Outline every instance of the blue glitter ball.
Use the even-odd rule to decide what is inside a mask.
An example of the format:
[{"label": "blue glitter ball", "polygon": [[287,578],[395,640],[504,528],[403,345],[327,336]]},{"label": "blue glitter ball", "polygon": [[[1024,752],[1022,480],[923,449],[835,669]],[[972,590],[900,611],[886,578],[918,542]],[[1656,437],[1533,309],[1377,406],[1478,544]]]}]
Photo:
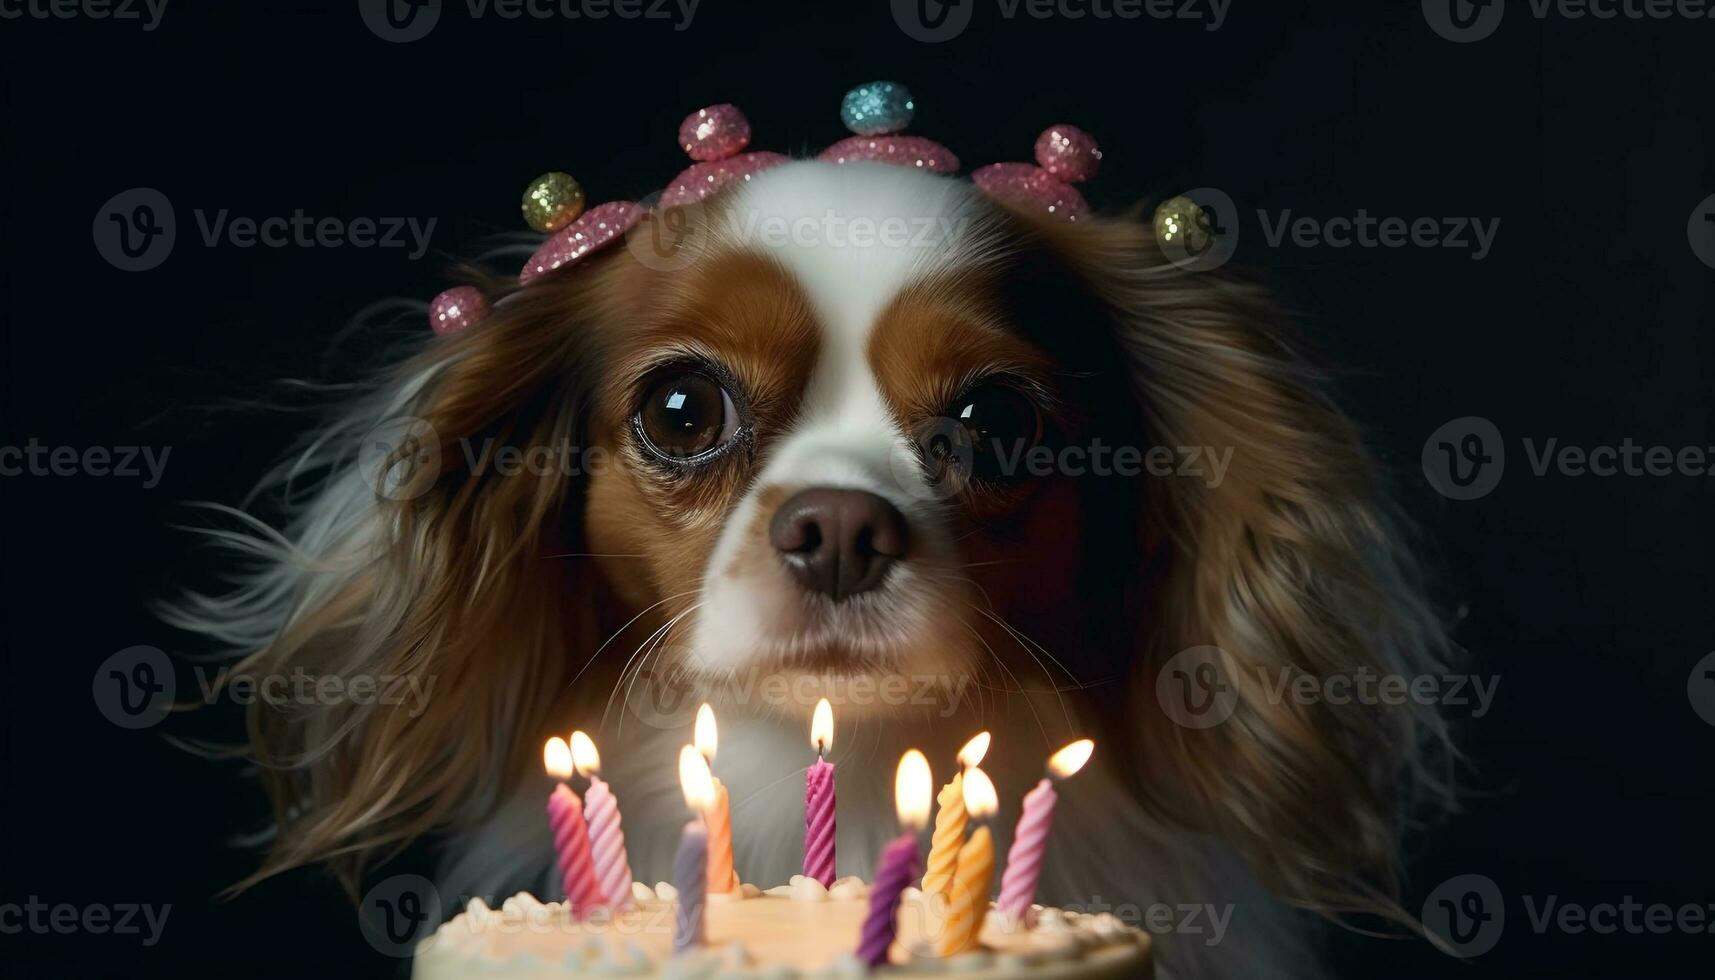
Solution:
[{"label": "blue glitter ball", "polygon": [[846,127],[856,134],[868,136],[899,132],[908,126],[914,113],[914,102],[910,93],[902,84],[889,81],[877,81],[858,86],[847,92],[842,101],[841,118]]}]

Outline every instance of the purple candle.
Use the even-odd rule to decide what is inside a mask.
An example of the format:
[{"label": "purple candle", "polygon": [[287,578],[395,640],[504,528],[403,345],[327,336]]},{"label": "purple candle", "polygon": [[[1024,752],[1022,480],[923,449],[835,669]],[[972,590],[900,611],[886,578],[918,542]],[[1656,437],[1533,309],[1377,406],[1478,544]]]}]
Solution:
[{"label": "purple candle", "polygon": [[903,889],[920,874],[918,835],[927,820],[932,780],[927,760],[919,750],[911,749],[902,757],[896,775],[896,804],[904,833],[885,848],[870,894],[868,912],[862,927],[857,956],[871,968],[886,964],[896,935],[898,914]]},{"label": "purple candle", "polygon": [[675,953],[702,946],[705,941],[704,915],[707,898],[707,866],[708,832],[701,816],[712,794],[712,780],[705,758],[692,746],[683,746],[680,755],[680,773],[682,788],[688,806],[697,816],[685,825],[674,861],[674,885],[677,892],[674,943]]},{"label": "purple candle", "polygon": [[832,886],[835,866],[836,800],[833,765],[823,757],[832,744],[832,716],[830,703],[824,698],[819,701],[814,713],[811,729],[812,743],[818,754],[817,761],[807,770],[805,800],[805,836],[803,875],[817,880],[825,887]]}]

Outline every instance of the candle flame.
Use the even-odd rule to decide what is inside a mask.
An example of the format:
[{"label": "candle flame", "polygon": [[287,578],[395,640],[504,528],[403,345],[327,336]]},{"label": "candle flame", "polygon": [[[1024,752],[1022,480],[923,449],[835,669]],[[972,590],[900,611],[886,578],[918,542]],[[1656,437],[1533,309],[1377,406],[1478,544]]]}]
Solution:
[{"label": "candle flame", "polygon": [[679,771],[682,790],[688,807],[700,815],[714,799],[713,780],[706,760],[694,745],[682,746],[679,759]]},{"label": "candle flame", "polygon": [[585,776],[593,776],[600,772],[601,764],[600,756],[593,742],[585,732],[579,730],[572,733],[570,741],[571,758],[577,774]]},{"label": "candle flame", "polygon": [[933,779],[929,763],[925,755],[917,749],[910,749],[901,757],[896,774],[896,806],[901,826],[913,831],[920,830],[927,824],[930,808]]},{"label": "candle flame", "polygon": [[1048,761],[1047,766],[1049,771],[1056,779],[1066,779],[1080,771],[1090,758],[1094,748],[1093,740],[1085,738],[1071,743],[1053,754]]},{"label": "candle flame", "polygon": [[570,749],[565,740],[556,736],[548,739],[543,750],[544,767],[549,776],[562,780],[570,778],[574,771],[573,757]]},{"label": "candle flame", "polygon": [[704,702],[699,708],[695,719],[693,743],[695,747],[708,761],[712,762],[716,756],[718,745],[718,735],[715,717],[711,706]]},{"label": "candle flame", "polygon": [[985,819],[993,816],[998,808],[998,794],[992,781],[982,769],[972,766],[964,773],[963,794],[967,812],[972,819]]},{"label": "candle flame", "polygon": [[825,698],[821,698],[816,706],[813,716],[810,735],[812,747],[823,755],[831,750],[833,734],[833,716],[830,702]]},{"label": "candle flame", "polygon": [[982,731],[968,741],[960,750],[957,757],[959,764],[964,768],[974,767],[981,764],[990,746],[991,736],[988,731]]}]

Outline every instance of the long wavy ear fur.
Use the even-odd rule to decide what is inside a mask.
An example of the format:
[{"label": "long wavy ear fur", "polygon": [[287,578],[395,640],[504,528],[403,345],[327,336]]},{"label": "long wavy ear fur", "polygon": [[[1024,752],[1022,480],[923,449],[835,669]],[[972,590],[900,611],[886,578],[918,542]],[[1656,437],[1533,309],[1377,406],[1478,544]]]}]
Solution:
[{"label": "long wavy ear fur", "polygon": [[[1168,263],[1146,226],[1131,219],[1085,222],[1042,232],[1108,308],[1150,445],[1232,450],[1224,480],[1165,478],[1146,481],[1142,493],[1139,646],[1132,674],[1139,791],[1157,816],[1234,842],[1268,886],[1289,901],[1330,915],[1375,914],[1412,927],[1396,899],[1401,828],[1420,800],[1449,798],[1451,753],[1446,725],[1435,706],[1295,701],[1277,688],[1281,677],[1440,674],[1450,647],[1358,431],[1330,400],[1324,379],[1290,340],[1264,289],[1225,270],[1197,271]],[[1220,648],[1215,664],[1238,698],[1229,719],[1206,729],[1178,725],[1157,700],[1157,681],[1170,658],[1202,645]]]},{"label": "long wavy ear fur", "polygon": [[[475,824],[522,780],[592,631],[576,564],[556,560],[580,537],[581,482],[574,473],[501,473],[484,454],[495,447],[563,449],[584,444],[580,423],[600,352],[600,332],[589,325],[604,314],[601,281],[613,269],[594,264],[509,299],[478,329],[438,340],[393,371],[378,391],[333,423],[281,474],[280,483],[309,481],[314,488],[282,534],[249,517],[244,531],[215,534],[247,556],[254,571],[228,596],[191,595],[167,612],[174,625],[225,640],[242,659],[233,674],[336,677],[414,696],[270,705],[259,699],[248,708],[250,747],[274,802],[278,829],[264,866],[237,889],[289,868],[325,861],[353,891],[366,865],[431,830]],[[400,433],[411,439],[377,450],[362,443]]]}]

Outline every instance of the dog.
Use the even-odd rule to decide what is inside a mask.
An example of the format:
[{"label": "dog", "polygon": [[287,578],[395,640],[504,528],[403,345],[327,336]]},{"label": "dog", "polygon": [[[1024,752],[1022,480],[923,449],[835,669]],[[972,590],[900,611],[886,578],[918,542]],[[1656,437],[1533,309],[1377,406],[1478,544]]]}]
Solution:
[{"label": "dog", "polygon": [[[980,728],[996,735],[986,767],[1011,806],[1055,747],[1087,735],[1098,746],[1087,770],[1068,780],[1038,899],[1061,905],[1149,913],[1163,976],[1315,976],[1321,919],[1412,922],[1398,904],[1400,835],[1413,812],[1446,792],[1447,728],[1432,707],[1282,698],[1273,677],[1436,673],[1451,651],[1377,464],[1262,286],[1232,271],[1167,261],[1150,224],[1135,214],[1048,221],[947,176],[876,164],[798,161],[756,175],[694,205],[648,215],[622,246],[526,284],[486,282],[495,311],[476,328],[423,342],[292,461],[285,477],[312,488],[279,531],[254,518],[223,538],[248,555],[250,574],[233,595],[190,597],[173,618],[241,653],[246,671],[433,679],[420,712],[349,701],[250,709],[250,746],[277,807],[278,829],[256,880],[289,868],[325,863],[355,892],[377,862],[422,839],[443,848],[442,897],[553,891],[539,749],[546,737],[583,727],[600,743],[638,879],[664,878],[684,811],[672,764],[700,701],[714,705],[722,731],[714,768],[732,792],[737,867],[744,880],[772,886],[797,871],[810,709],[825,696],[836,713],[840,874],[868,874],[893,827],[891,763],[917,745],[948,775],[957,746]],[[415,442],[366,467],[366,439],[403,418]],[[1193,713],[1215,697],[1221,716],[1207,725]]]}]

